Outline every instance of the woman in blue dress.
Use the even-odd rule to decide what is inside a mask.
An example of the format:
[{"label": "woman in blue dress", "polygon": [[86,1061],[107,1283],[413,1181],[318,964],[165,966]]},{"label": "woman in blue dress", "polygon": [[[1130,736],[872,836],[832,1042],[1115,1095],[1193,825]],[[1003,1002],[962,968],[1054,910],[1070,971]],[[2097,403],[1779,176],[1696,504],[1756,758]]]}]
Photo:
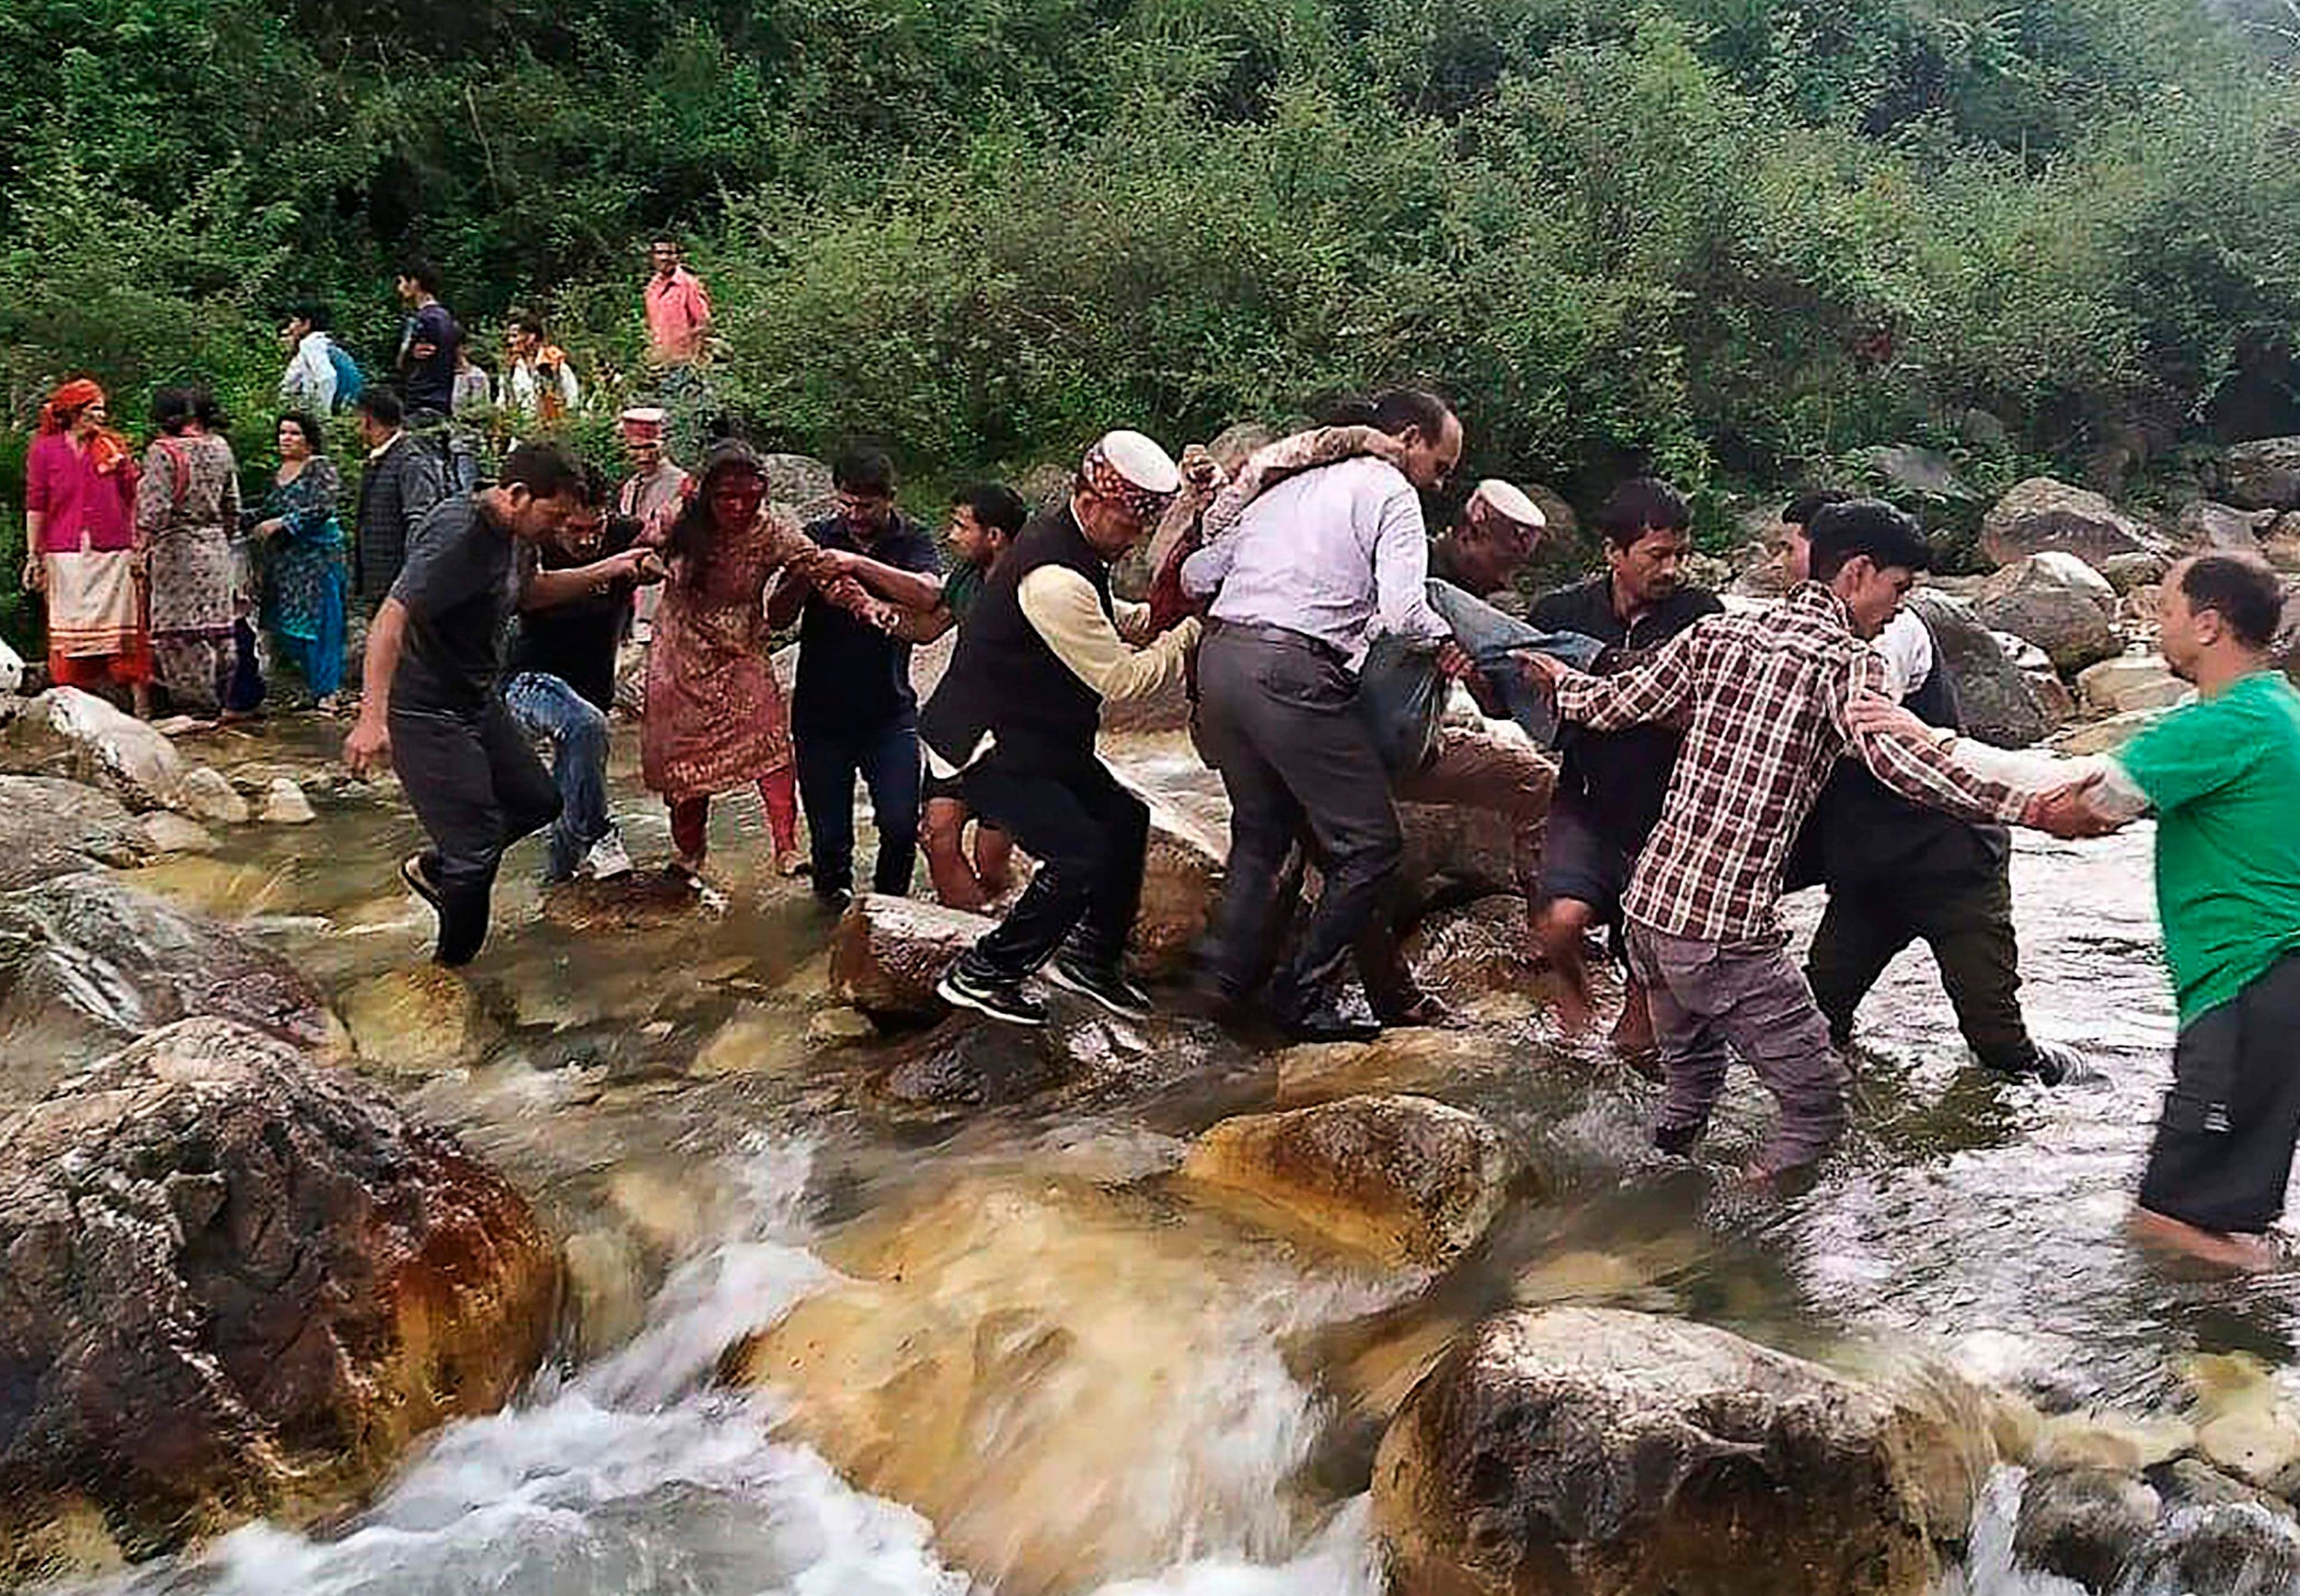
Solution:
[{"label": "woman in blue dress", "polygon": [[335,464],[325,454],[322,424],[307,412],[291,412],[281,417],[276,438],[281,462],[253,532],[266,552],[262,621],[281,654],[293,661],[324,712],[337,709],[345,664],[348,582],[344,534],[336,513],[342,486]]}]

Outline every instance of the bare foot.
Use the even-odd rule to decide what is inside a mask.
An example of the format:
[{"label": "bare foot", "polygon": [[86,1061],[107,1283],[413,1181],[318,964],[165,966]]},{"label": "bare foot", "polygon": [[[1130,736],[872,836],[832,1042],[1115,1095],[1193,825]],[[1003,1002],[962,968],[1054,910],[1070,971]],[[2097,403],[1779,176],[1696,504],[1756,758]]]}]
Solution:
[{"label": "bare foot", "polygon": [[2220,1268],[2244,1273],[2267,1273],[2283,1268],[2286,1260],[2283,1250],[2274,1238],[2261,1234],[2225,1233],[2207,1230],[2136,1205],[2127,1217],[2127,1234],[2143,1245],[2168,1251]]}]

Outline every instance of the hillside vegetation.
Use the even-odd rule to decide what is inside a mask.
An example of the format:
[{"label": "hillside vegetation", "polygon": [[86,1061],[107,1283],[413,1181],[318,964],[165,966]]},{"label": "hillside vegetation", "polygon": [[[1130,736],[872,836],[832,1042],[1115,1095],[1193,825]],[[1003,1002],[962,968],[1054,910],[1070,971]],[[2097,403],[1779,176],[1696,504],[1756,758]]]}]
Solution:
[{"label": "hillside vegetation", "polygon": [[2177,470],[2184,444],[2300,427],[2291,348],[2300,319],[2300,99],[2288,62],[2294,15],[2168,0],[1680,0],[1632,8],[1567,0],[17,0],[0,17],[0,374],[17,428],[51,378],[86,368],[111,382],[133,419],[155,381],[195,373],[213,380],[259,451],[281,360],[272,333],[282,305],[316,293],[371,368],[397,336],[391,259],[420,248],[443,268],[449,304],[483,335],[512,303],[542,307],[587,374],[636,369],[638,283],[650,235],[675,227],[716,290],[727,347],[715,380],[771,442],[815,451],[868,433],[935,479],[1058,456],[1106,424],[1135,421],[1177,442],[1383,377],[1425,376],[1460,396],[1474,460],[1587,498],[1627,466],[1650,464],[1710,490],[1834,474],[1864,445],[1911,442],[1944,451],[1983,489],[2040,465],[2097,475]]}]

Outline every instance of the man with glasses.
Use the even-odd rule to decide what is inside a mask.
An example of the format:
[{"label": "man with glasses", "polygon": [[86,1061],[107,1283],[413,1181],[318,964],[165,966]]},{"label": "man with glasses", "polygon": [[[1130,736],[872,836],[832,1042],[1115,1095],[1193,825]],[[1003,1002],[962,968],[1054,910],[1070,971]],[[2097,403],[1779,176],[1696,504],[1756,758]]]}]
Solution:
[{"label": "man with glasses", "polygon": [[1364,1039],[1379,1027],[1342,1014],[1332,990],[1343,961],[1382,903],[1403,844],[1386,771],[1359,703],[1358,672],[1378,633],[1441,648],[1453,633],[1428,601],[1429,550],[1420,493],[1442,488],[1463,452],[1463,428],[1447,403],[1418,388],[1380,393],[1351,417],[1399,440],[1395,460],[1365,454],[1302,472],[1255,498],[1231,531],[1190,557],[1181,569],[1184,592],[1212,601],[1198,670],[1205,746],[1222,775],[1232,807],[1230,859],[1210,942],[1211,985],[1225,1006],[1243,1007],[1259,982],[1277,910],[1274,886],[1299,830],[1310,831],[1324,866],[1320,899],[1293,953],[1270,980],[1266,1005],[1282,1028],[1301,1041]]},{"label": "man with glasses", "polygon": [[[798,781],[810,834],[813,890],[826,908],[842,909],[852,894],[855,787],[858,775],[868,790],[879,837],[872,888],[880,893],[907,895],[916,859],[921,783],[916,697],[910,681],[911,644],[822,592],[801,568],[794,568],[775,592],[769,618],[778,627],[799,617],[800,633],[792,713]],[[939,573],[940,559],[930,534],[895,508],[894,469],[885,451],[862,446],[845,452],[833,465],[838,512],[806,528],[817,548],[848,552],[899,570]]]}]

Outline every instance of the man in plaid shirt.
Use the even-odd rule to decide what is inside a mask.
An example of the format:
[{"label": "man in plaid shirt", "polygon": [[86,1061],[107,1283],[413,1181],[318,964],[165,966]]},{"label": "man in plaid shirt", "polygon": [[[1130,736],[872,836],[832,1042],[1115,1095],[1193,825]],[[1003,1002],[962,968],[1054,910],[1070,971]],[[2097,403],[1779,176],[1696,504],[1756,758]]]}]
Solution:
[{"label": "man in plaid shirt", "polygon": [[1930,557],[1914,521],[1880,500],[1856,500],[1822,510],[1810,524],[1811,579],[1765,612],[1711,616],[1673,639],[1639,668],[1594,678],[1532,655],[1527,668],[1553,682],[1560,717],[1602,731],[1654,720],[1688,725],[1660,823],[1639,859],[1623,902],[1632,969],[1649,984],[1668,1090],[1653,1139],[1664,1152],[1685,1153],[1701,1137],[1724,1082],[1730,1050],[1750,1063],[1781,1106],[1781,1119],[1751,1173],[1770,1184],[1818,1164],[1845,1129],[1844,1069],[1805,979],[1789,959],[1776,913],[1784,863],[1802,822],[1839,757],[1850,752],[1894,792],[1976,821],[2026,821],[2039,796],[1963,770],[1924,738],[1857,727],[1847,714],[1856,697],[1885,691],[1883,660],[1870,647]]}]

